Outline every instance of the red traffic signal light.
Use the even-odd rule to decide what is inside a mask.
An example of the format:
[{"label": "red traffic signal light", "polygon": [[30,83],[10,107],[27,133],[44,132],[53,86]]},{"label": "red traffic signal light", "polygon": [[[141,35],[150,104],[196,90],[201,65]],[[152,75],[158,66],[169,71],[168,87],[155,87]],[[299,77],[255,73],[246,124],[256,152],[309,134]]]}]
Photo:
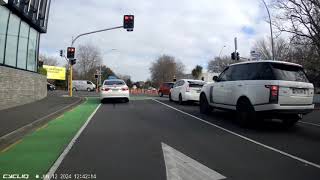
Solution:
[{"label": "red traffic signal light", "polygon": [[124,15],[123,26],[124,29],[127,29],[127,31],[133,31],[134,25],[134,15]]},{"label": "red traffic signal light", "polygon": [[70,59],[74,59],[75,55],[75,48],[73,47],[68,47],[67,50],[67,58]]}]

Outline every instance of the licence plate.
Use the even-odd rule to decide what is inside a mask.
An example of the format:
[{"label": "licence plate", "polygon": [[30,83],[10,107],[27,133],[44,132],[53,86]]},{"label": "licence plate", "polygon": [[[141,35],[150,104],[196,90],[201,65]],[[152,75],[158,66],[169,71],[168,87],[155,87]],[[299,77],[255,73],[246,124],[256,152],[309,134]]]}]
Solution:
[{"label": "licence plate", "polygon": [[112,91],[116,92],[117,91],[119,90],[117,89],[112,89]]},{"label": "licence plate", "polygon": [[293,94],[306,94],[306,93],[305,89],[294,89],[292,90]]}]

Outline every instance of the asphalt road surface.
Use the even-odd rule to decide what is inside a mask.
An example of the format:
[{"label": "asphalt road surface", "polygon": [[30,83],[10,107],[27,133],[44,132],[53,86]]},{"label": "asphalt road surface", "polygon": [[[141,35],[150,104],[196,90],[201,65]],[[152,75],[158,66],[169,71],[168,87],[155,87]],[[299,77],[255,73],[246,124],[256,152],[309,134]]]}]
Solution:
[{"label": "asphalt road surface", "polygon": [[163,99],[156,100],[143,100],[131,101],[127,104],[123,103],[112,103],[102,104],[70,150],[59,165],[55,173],[61,180],[64,174],[74,177],[96,177],[96,179],[122,179],[153,180],[178,179],[184,176],[190,179],[202,179],[210,173],[210,179],[224,179],[263,180],[283,179],[298,180],[304,179],[313,180],[320,179],[320,120],[318,111],[306,117],[303,123],[299,123],[293,128],[289,129],[283,128],[279,122],[269,121],[258,123],[248,128],[239,127],[234,121],[234,114],[217,111],[209,115],[203,115],[199,113],[198,106],[190,104],[181,106]]}]

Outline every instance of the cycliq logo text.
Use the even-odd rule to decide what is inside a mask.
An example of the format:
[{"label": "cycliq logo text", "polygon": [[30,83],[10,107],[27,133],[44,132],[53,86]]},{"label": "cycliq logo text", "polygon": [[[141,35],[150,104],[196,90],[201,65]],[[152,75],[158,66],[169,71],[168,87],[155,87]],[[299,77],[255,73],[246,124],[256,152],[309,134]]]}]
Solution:
[{"label": "cycliq logo text", "polygon": [[29,175],[27,174],[3,174],[3,179],[29,179]]}]

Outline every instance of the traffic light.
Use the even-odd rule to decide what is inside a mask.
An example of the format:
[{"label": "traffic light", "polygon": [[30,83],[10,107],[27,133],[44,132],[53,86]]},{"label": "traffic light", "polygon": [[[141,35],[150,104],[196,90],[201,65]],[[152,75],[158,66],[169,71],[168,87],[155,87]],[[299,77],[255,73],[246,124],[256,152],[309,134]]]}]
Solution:
[{"label": "traffic light", "polygon": [[134,25],[134,15],[124,15],[123,24],[123,28],[127,30],[128,31],[133,31]]},{"label": "traffic light", "polygon": [[75,48],[73,47],[68,47],[67,50],[67,58],[70,59],[74,59],[75,55]]},{"label": "traffic light", "polygon": [[231,54],[231,59],[234,60],[236,59],[235,54],[233,51]]},{"label": "traffic light", "polygon": [[76,59],[70,59],[70,64],[72,65],[76,64]]},{"label": "traffic light", "polygon": [[240,56],[239,52],[235,52],[237,53],[234,52],[232,53],[231,54],[231,59],[234,60],[240,60]]},{"label": "traffic light", "polygon": [[63,50],[60,50],[60,57],[63,57]]}]

